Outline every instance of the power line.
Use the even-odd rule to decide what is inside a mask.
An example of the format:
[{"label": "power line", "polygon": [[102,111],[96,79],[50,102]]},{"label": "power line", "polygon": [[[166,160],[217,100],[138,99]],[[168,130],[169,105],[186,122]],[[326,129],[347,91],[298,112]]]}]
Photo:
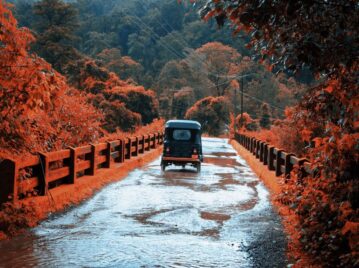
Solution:
[{"label": "power line", "polygon": [[145,28],[155,36],[159,39],[157,41],[165,48],[177,57],[181,59],[183,55],[178,54],[177,51],[172,48],[172,47],[165,45],[164,44],[160,39],[160,35],[159,37],[157,33],[156,33],[143,22],[139,17],[135,16],[134,17],[138,19],[139,22],[138,22],[130,17],[135,24],[141,29],[141,25],[138,23],[141,23],[143,28],[143,25]]},{"label": "power line", "polygon": [[[147,30],[147,33],[150,32],[155,36],[157,37],[157,41],[160,45],[166,49],[173,55],[177,58],[187,63],[189,67],[191,67],[189,62],[184,58],[185,55],[178,54],[178,52],[172,47],[168,45],[165,45],[163,41],[159,40],[162,38],[150,28],[143,22],[143,20],[136,16],[133,16],[138,19],[139,22],[138,22],[130,17],[130,19],[140,28],[138,29],[143,29],[144,26]],[[142,27],[141,28],[141,25],[138,23],[140,23],[142,24]],[[159,81],[161,81],[160,79]]]},{"label": "power line", "polygon": [[[160,39],[162,38],[144,23],[142,19],[136,16],[133,16],[138,19],[142,25],[148,29],[154,35],[158,38],[158,42],[165,48],[177,57],[183,60],[188,64],[188,63],[185,59],[181,58],[186,55],[184,55],[178,54],[176,50],[172,47],[168,45],[164,45]],[[252,96],[247,93],[242,93],[247,97],[262,103],[270,106],[273,108],[283,111],[285,111],[285,110],[277,106],[270,104],[269,103]],[[224,82],[220,84],[209,87],[210,88],[214,88],[218,86],[230,83],[233,80],[228,80],[229,77],[230,78],[240,78],[248,76],[252,74],[247,74],[240,76],[237,73],[236,75],[226,76],[227,80],[227,81]],[[133,20],[137,26],[141,28],[139,24],[139,23],[134,20]],[[168,34],[169,32],[165,29]],[[175,38],[177,41],[179,40]],[[198,71],[200,70],[195,70]],[[217,75],[219,74],[214,74]]]},{"label": "power line", "polygon": [[[134,23],[141,29],[141,25],[139,24],[140,23],[150,32],[155,36],[157,37],[157,40],[159,44],[169,51],[173,55],[175,55],[175,57],[183,61],[192,69],[194,68],[192,66],[191,68],[191,63],[184,57],[187,55],[180,54],[178,53],[176,49],[175,49],[169,45],[165,45],[160,39],[162,38],[144,23],[142,19],[136,16],[133,16],[139,20],[139,22],[138,24],[138,22],[131,18]],[[196,70],[206,75],[208,74],[200,70]]]},{"label": "power line", "polygon": [[[169,51],[173,53],[179,58],[185,62],[187,63],[190,68],[194,69],[188,59],[186,59],[187,54],[178,54],[177,50],[172,47],[173,46],[168,45],[164,46],[162,43],[162,46],[166,47]],[[206,75],[210,74],[219,77],[224,78],[228,78],[235,77],[239,74],[238,73],[233,75],[225,75],[218,73],[214,73],[209,71],[205,72],[199,69],[195,70],[198,71]],[[150,28],[149,28],[143,20],[137,16],[134,15],[141,23],[143,25],[157,37],[159,39],[156,41],[160,42],[161,37],[155,32]],[[177,38],[175,36],[174,39],[178,41],[183,47],[184,43],[184,46],[190,47],[188,43],[184,39],[183,43]],[[206,62],[201,59],[199,55],[195,54],[191,54],[197,59],[204,65],[207,65]],[[160,21],[156,18],[156,20],[161,27],[169,34],[171,33],[168,30],[164,28]],[[137,26],[139,26],[138,23]],[[173,28],[172,29],[175,31]]]},{"label": "power line", "polygon": [[[158,23],[167,33],[168,34],[172,33],[170,32],[165,28],[161,22],[163,22],[173,31],[171,32],[176,32],[176,30],[163,18],[162,17],[161,21],[156,17],[154,17],[155,19]],[[218,77],[225,78],[232,78],[236,77],[239,73],[231,75],[227,75],[222,73],[215,73],[208,71],[208,73],[214,75]],[[183,42],[183,44],[178,38],[174,37],[183,47],[187,47],[191,49],[192,49],[187,40],[182,36],[180,36],[180,37]],[[191,54],[197,59],[202,62],[202,64],[206,65],[206,63],[200,56],[196,54]],[[158,4],[157,7],[158,8],[159,8]],[[186,54],[185,55],[186,57]]]},{"label": "power line", "polygon": [[[242,92],[243,94],[244,95],[249,98],[254,100],[263,104],[267,104],[269,106],[273,108],[284,112],[286,110],[280,107],[269,103],[263,100],[257,98],[247,93]],[[216,86],[211,86],[213,87],[208,87],[208,89],[213,88]],[[249,76],[248,74],[247,76]],[[230,82],[229,80],[228,82]]]},{"label": "power line", "polygon": [[280,110],[284,112],[286,110],[284,109],[279,107],[271,104],[262,100],[261,100],[246,93],[243,93],[243,95],[247,96],[247,97],[262,103],[272,107],[273,108]]}]

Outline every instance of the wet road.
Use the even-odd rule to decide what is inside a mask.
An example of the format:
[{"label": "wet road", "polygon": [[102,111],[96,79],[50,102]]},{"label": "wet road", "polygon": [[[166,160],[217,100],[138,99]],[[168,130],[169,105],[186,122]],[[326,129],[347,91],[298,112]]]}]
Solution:
[{"label": "wet road", "polygon": [[235,152],[225,139],[204,139],[204,152],[206,161],[203,165],[201,173],[197,174],[193,168],[168,167],[165,173],[160,172],[159,159],[140,169],[135,170],[125,179],[104,188],[91,199],[79,206],[45,221],[38,227],[10,241],[0,241],[0,267],[22,267],[26,266],[37,267],[285,267],[285,239],[278,216],[274,213],[268,199],[268,193],[264,186],[241,158]]}]

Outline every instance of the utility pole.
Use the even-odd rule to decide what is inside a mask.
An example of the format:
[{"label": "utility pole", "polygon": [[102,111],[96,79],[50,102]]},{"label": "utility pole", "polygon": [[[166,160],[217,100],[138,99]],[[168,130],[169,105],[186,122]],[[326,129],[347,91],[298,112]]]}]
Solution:
[{"label": "utility pole", "polygon": [[174,108],[176,111],[177,107],[174,107],[175,92],[176,93],[180,90],[174,89],[170,89],[169,92],[173,94],[170,94],[170,98],[169,109],[168,114],[169,112],[169,119],[173,119],[174,115]]},{"label": "utility pole", "polygon": [[238,107],[237,100],[237,88],[234,88],[234,116],[236,117],[238,113],[238,109],[237,105]]},{"label": "utility pole", "polygon": [[237,102],[237,87],[235,87],[234,90],[234,123],[233,127],[234,129],[234,133],[236,133],[236,118],[238,113]]}]

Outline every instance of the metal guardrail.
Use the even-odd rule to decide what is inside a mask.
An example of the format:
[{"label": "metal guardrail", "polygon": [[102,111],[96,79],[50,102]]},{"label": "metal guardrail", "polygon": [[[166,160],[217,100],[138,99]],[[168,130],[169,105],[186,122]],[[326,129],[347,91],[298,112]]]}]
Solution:
[{"label": "metal guardrail", "polygon": [[[74,184],[77,179],[85,175],[94,176],[99,169],[110,168],[113,162],[122,163],[134,157],[156,148],[163,143],[163,133],[159,132],[146,135],[126,138],[98,144],[92,144],[75,148],[70,148],[60,151],[45,153],[38,153],[38,156],[33,156],[22,162],[6,159],[0,163],[0,204],[10,201],[16,202],[18,200],[27,197],[28,193],[36,192],[37,195],[46,195],[48,190],[65,184]],[[19,174],[28,174],[26,177]]]}]

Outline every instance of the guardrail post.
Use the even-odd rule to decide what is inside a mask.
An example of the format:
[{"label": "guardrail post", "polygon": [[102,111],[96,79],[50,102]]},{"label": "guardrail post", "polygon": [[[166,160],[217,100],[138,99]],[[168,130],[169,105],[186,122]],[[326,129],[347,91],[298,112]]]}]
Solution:
[{"label": "guardrail post", "polygon": [[47,180],[49,176],[49,164],[48,157],[45,155],[47,154],[39,153],[40,157],[40,165],[39,184],[39,195],[41,195],[43,196],[47,194],[48,190],[48,182]]},{"label": "guardrail post", "polygon": [[150,134],[145,135],[147,136],[146,140],[147,138],[147,148],[144,150],[149,151],[150,151],[151,147],[151,143]]},{"label": "guardrail post", "polygon": [[258,152],[257,154],[258,150],[259,145],[258,147],[259,142],[256,138],[255,140],[255,148],[254,153],[253,153],[256,158],[258,158]]},{"label": "guardrail post", "polygon": [[107,142],[107,147],[105,153],[106,158],[106,162],[103,165],[104,168],[110,168],[111,166],[111,149],[112,147],[110,142]]},{"label": "guardrail post", "polygon": [[238,142],[239,144],[240,142],[240,133],[239,135],[236,131],[234,134],[234,140]]},{"label": "guardrail post", "polygon": [[126,138],[126,142],[125,144],[127,151],[127,155],[126,153],[125,159],[131,159],[131,151],[132,143],[131,138]]},{"label": "guardrail post", "polygon": [[255,154],[256,158],[259,158],[260,157],[259,153],[260,155],[260,147],[261,141],[259,140],[257,140],[256,145],[256,149]]},{"label": "guardrail post", "polygon": [[156,144],[154,143],[156,143],[155,134],[150,134],[152,135],[151,140],[152,143],[153,141],[151,148],[151,149],[155,149],[156,148]]},{"label": "guardrail post", "polygon": [[277,150],[276,159],[275,175],[278,176],[282,175],[281,166],[284,162],[284,161],[281,157],[281,152],[282,154],[283,150]]},{"label": "guardrail post", "polygon": [[299,167],[303,167],[306,162],[310,162],[305,158],[301,158],[300,160],[299,158],[298,165]]},{"label": "guardrail post", "polygon": [[158,133],[154,133],[154,149],[158,148],[157,147]]},{"label": "guardrail post", "polygon": [[90,161],[90,168],[86,170],[85,171],[85,175],[87,175],[94,176],[96,171],[97,166],[96,165],[96,146],[92,144],[91,145],[91,152],[85,156],[85,159]]},{"label": "guardrail post", "polygon": [[68,163],[70,171],[68,182],[68,183],[73,184],[74,184],[77,177],[77,162],[77,153],[75,148],[69,147],[70,153],[70,157]]},{"label": "guardrail post", "polygon": [[290,178],[290,174],[293,168],[293,164],[292,166],[290,159],[292,158],[290,157],[295,155],[293,154],[287,154],[285,158],[284,164],[285,168],[285,175],[288,180]]},{"label": "guardrail post", "polygon": [[263,164],[266,165],[268,164],[268,145],[266,142],[263,147],[264,147],[263,152]]},{"label": "guardrail post", "polygon": [[16,161],[15,161],[8,159],[4,159],[0,164],[0,172],[1,176],[0,185],[0,204],[7,202],[11,200],[14,202],[16,202],[18,198],[18,170]]},{"label": "guardrail post", "polygon": [[158,147],[159,144],[160,146],[160,132],[158,132],[157,135],[157,143],[156,147]]},{"label": "guardrail post", "polygon": [[255,142],[254,147],[255,145],[253,154],[257,159],[257,153],[258,145],[258,141],[259,140],[255,139]]},{"label": "guardrail post", "polygon": [[260,142],[259,153],[259,158],[261,162],[263,162],[264,156],[264,142]]},{"label": "guardrail post", "polygon": [[274,146],[269,146],[268,151],[268,169],[271,170],[275,170],[274,163],[273,165],[274,161]]},{"label": "guardrail post", "polygon": [[125,159],[125,140],[123,139],[120,140],[119,151],[119,156],[116,160],[116,162],[123,163]]},{"label": "guardrail post", "polygon": [[135,151],[133,155],[134,156],[138,156],[139,150],[139,138],[137,137],[135,137]]},{"label": "guardrail post", "polygon": [[254,137],[253,142],[253,147],[252,154],[255,155],[256,155],[257,143],[257,141]]},{"label": "guardrail post", "polygon": [[157,133],[154,133],[153,136],[153,147],[152,147],[154,150],[157,146],[156,141],[157,143],[157,136],[156,138]]},{"label": "guardrail post", "polygon": [[304,164],[309,161],[308,160],[304,158],[300,158],[302,159],[299,159],[298,163],[299,169],[299,173],[297,177],[297,183],[301,184],[304,177],[306,177],[308,174],[305,169],[305,168]]},{"label": "guardrail post", "polygon": [[143,134],[141,138],[141,143],[142,147],[139,153],[142,154],[145,152],[145,137]]}]

